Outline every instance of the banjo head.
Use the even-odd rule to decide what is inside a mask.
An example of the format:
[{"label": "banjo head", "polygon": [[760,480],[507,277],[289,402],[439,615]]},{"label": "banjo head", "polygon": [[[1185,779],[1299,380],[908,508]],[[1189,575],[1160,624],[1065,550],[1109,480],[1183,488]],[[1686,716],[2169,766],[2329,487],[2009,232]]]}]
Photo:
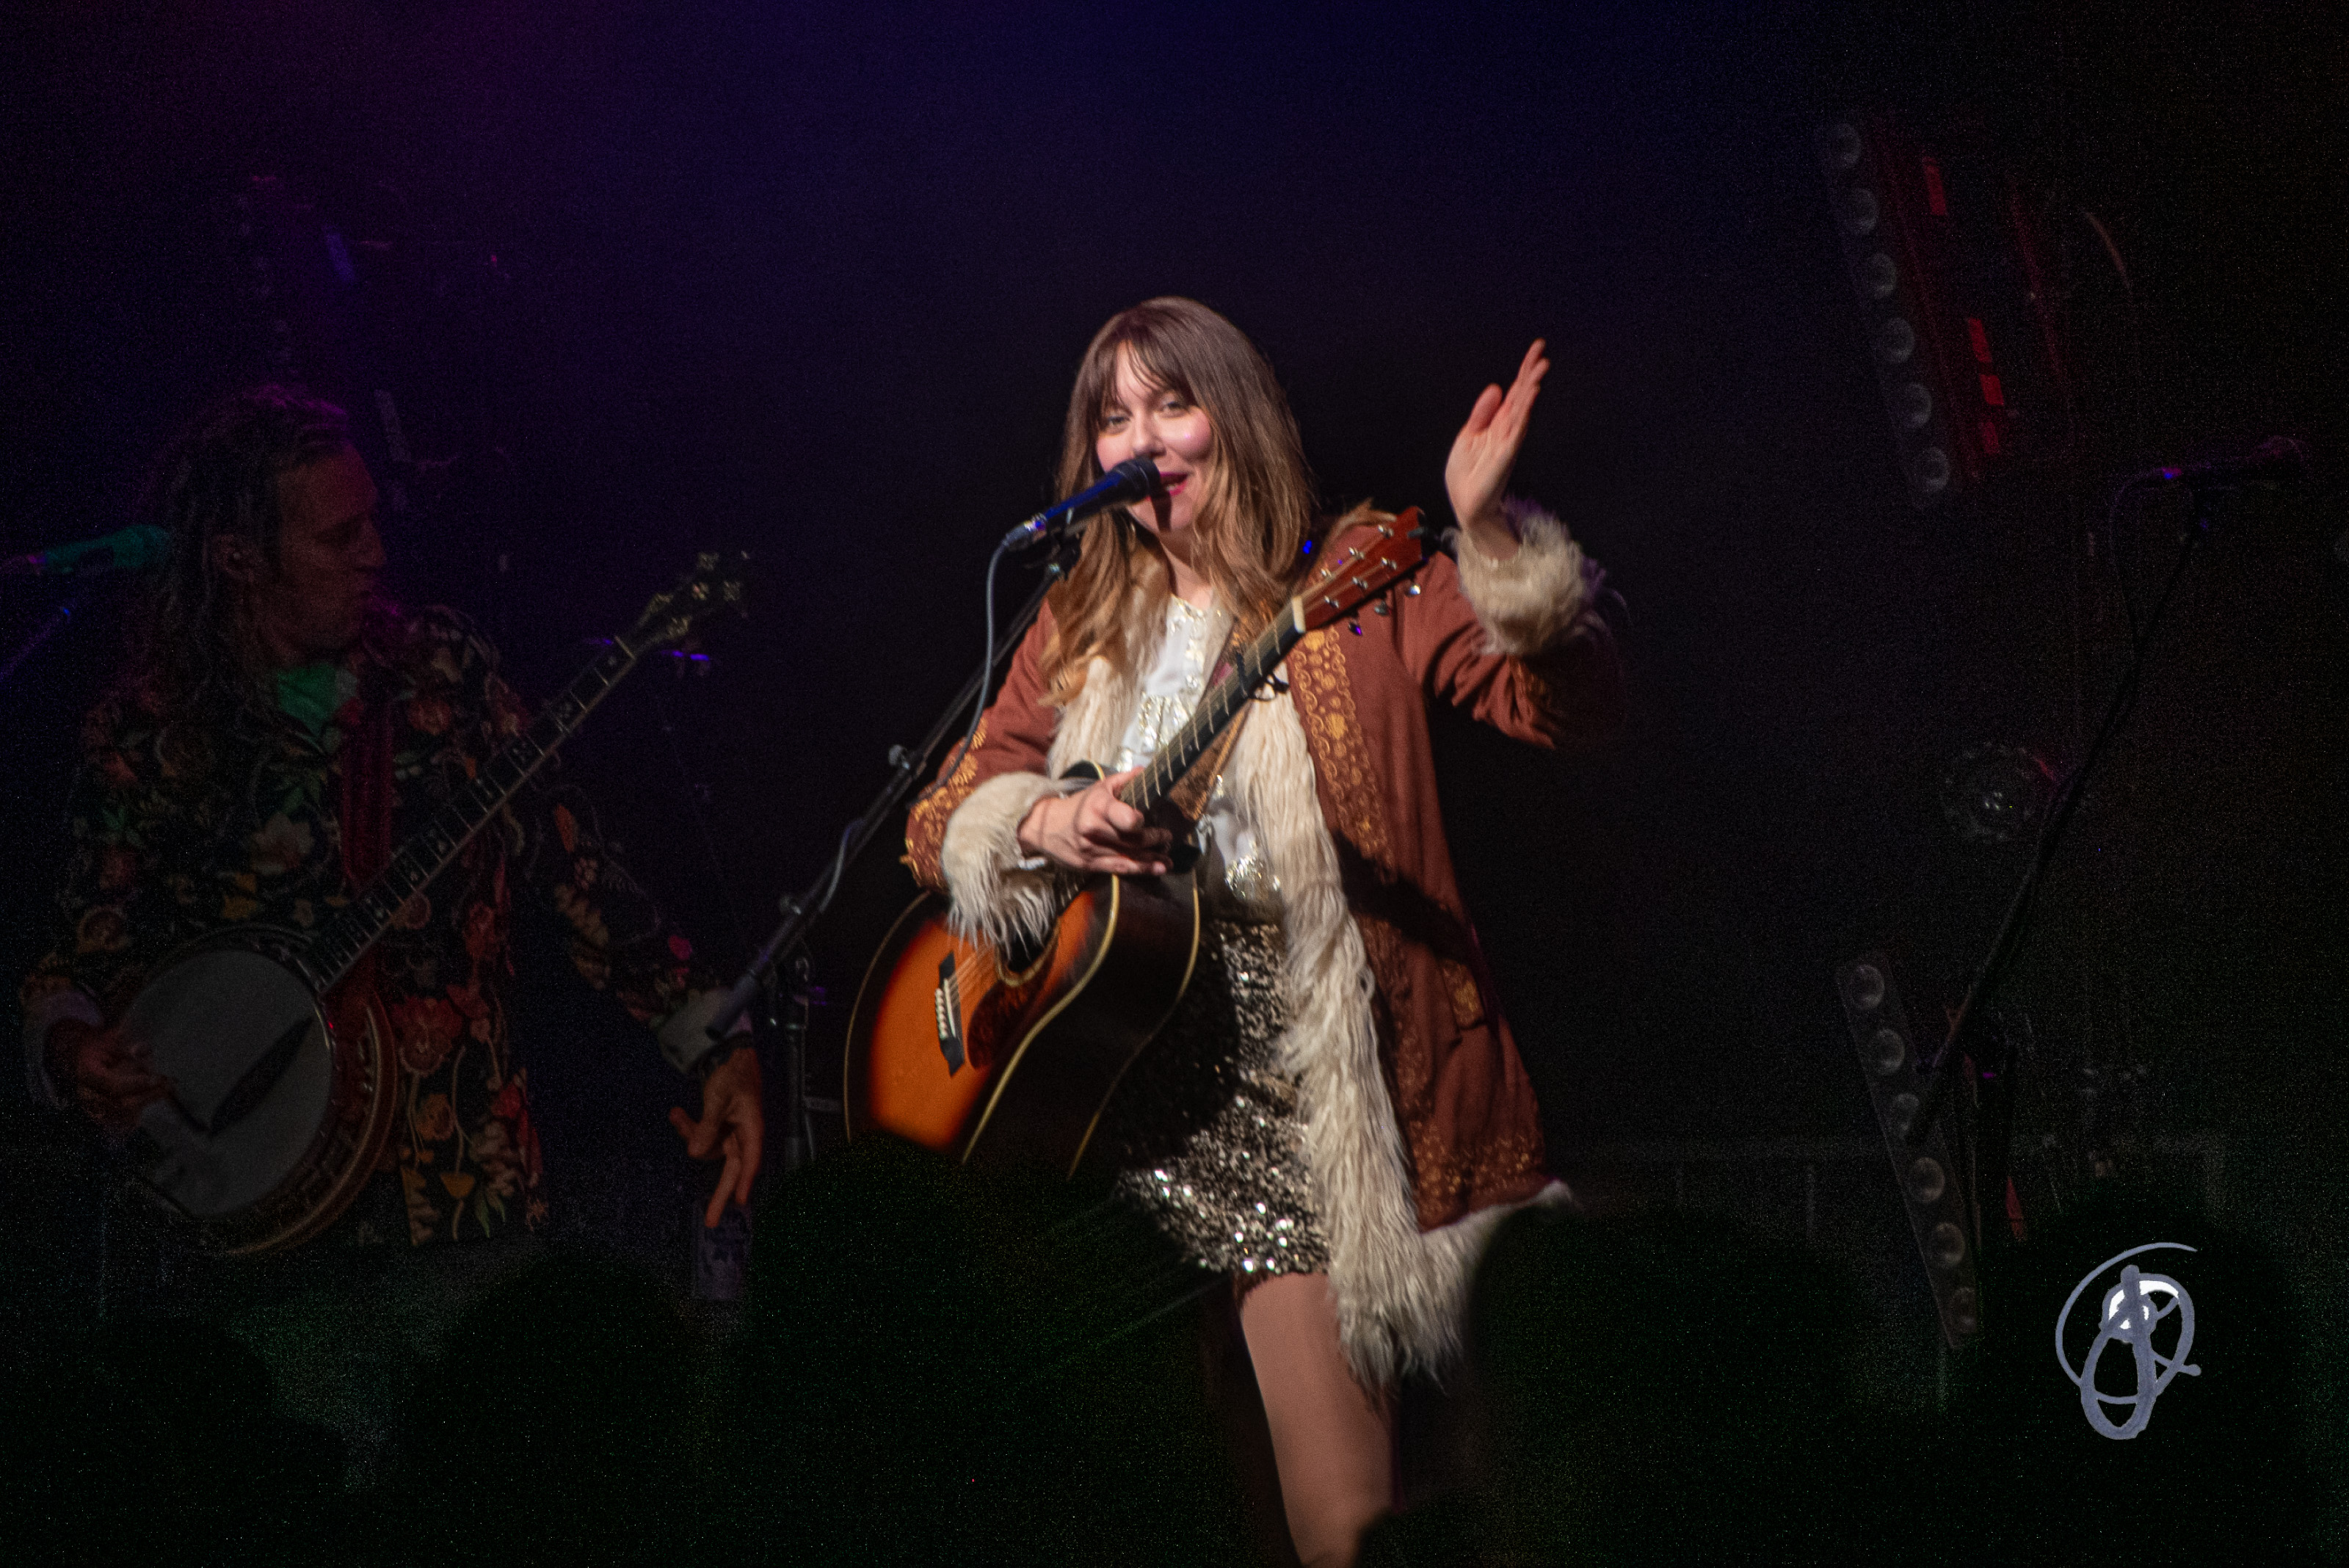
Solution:
[{"label": "banjo head", "polygon": [[174,1083],[175,1092],[141,1113],[136,1142],[144,1183],[165,1207],[196,1226],[206,1246],[227,1253],[263,1251],[291,1244],[324,1228],[357,1193],[374,1160],[365,1146],[390,1106],[380,1041],[371,1012],[341,1040],[306,978],[277,956],[254,946],[220,944],[186,951],[160,970],[122,1016],[124,1033],[149,1045],[154,1072]]}]

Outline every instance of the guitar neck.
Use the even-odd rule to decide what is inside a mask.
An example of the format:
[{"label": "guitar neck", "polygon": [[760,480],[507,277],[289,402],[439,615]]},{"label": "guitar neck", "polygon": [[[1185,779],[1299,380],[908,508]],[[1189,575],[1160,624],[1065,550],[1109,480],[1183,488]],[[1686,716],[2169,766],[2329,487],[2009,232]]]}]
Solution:
[{"label": "guitar neck", "polygon": [[1161,748],[1145,770],[1119,793],[1125,803],[1145,812],[1160,803],[1208,751],[1291,649],[1302,639],[1307,630],[1301,600],[1291,598],[1266,629],[1239,650],[1228,672],[1203,697],[1182,730]]},{"label": "guitar neck", "polygon": [[537,771],[639,659],[647,643],[617,638],[549,704],[526,731],[505,746],[414,836],[350,905],[312,939],[305,952],[308,965],[322,991],[342,978],[388,927],[401,908],[436,876]]}]

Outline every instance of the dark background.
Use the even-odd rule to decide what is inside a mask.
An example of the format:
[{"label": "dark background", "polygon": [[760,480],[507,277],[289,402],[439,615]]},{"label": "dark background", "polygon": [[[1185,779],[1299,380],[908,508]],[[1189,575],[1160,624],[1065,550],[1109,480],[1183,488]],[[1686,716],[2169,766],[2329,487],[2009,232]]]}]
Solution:
[{"label": "dark background", "polygon": [[[400,591],[477,616],[528,693],[548,692],[698,545],[744,545],[764,563],[752,621],[723,637],[708,681],[640,675],[567,753],[639,871],[721,967],[737,965],[882,780],[888,745],[916,738],[978,656],[980,568],[993,535],[1045,500],[1069,376],[1090,333],[1113,309],[1159,292],[1199,296],[1257,337],[1288,387],[1328,500],[1441,505],[1443,454],[1475,395],[1542,334],[1556,362],[1516,482],[1564,514],[1622,593],[1635,720],[1601,753],[1557,759],[1450,723],[1438,732],[1455,848],[1564,1170],[1588,1147],[1665,1139],[1875,1136],[1830,980],[1837,962],[1882,945],[1920,1019],[1954,1002],[2023,863],[2023,846],[1963,844],[1942,816],[1939,782],[1961,748],[1994,741],[2069,765],[2116,668],[2112,576],[2081,548],[2118,473],[2292,433],[2342,452],[2344,27],[2323,8],[2250,4],[1859,9],[1793,5],[1095,7],[340,1],[316,5],[94,5],[13,10],[0,39],[8,157],[0,162],[0,550],[15,552],[118,526],[151,452],[205,396],[264,373],[268,346],[229,198],[267,174],[347,237],[358,361],[393,389],[417,459],[386,532]],[[2341,491],[2326,475],[2300,494],[2246,502],[2196,565],[2149,666],[2139,711],[2091,794],[2009,994],[2033,1016],[2050,1168],[2077,1177],[2076,1070],[2133,1071],[2136,1144],[2224,1137],[2223,1205],[2301,1262],[2313,1302],[2344,1297],[2344,676]],[[1922,128],[1970,117],[2041,224],[2080,405],[2074,462],[1920,514],[1906,500],[1810,140],[1823,117],[1872,104]],[[44,940],[75,726],[118,646],[109,589],[0,694],[0,805],[9,828],[0,969],[21,974]],[[574,1059],[539,1075],[595,1148],[658,1164],[667,1082],[592,1005],[540,998]],[[856,872],[812,949],[835,1035],[867,953],[907,887],[879,852]],[[2175,504],[2150,503],[2126,529],[2140,605],[2177,540]],[[0,604],[11,646],[46,613],[47,589],[17,583]],[[19,1109],[20,1147],[52,1134]],[[2113,235],[2127,283],[2082,213]]]}]

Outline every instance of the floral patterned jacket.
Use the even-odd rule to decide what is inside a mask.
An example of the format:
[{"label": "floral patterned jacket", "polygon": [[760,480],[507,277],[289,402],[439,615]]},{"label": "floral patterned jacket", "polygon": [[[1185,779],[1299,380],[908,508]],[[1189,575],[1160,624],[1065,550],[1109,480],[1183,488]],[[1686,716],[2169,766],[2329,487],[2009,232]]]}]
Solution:
[{"label": "floral patterned jacket", "polygon": [[[73,853],[58,904],[58,940],[22,987],[35,1093],[60,1105],[36,1048],[58,1017],[117,1018],[159,960],[199,934],[241,921],[305,930],[322,923],[527,720],[515,694],[495,673],[495,653],[449,610],[427,609],[387,616],[325,690],[345,700],[313,704],[315,731],[289,692],[280,711],[223,699],[206,713],[174,712],[136,691],[103,701],[85,722],[85,763],[69,807]],[[542,891],[568,929],[570,958],[580,974],[647,1023],[675,1010],[687,995],[692,950],[605,849],[585,801],[543,773],[408,906],[372,952],[375,983],[405,1067],[400,1114],[378,1185],[353,1215],[405,1216],[409,1241],[419,1245],[534,1228],[547,1216],[525,1070],[513,1059],[506,1014],[513,902],[524,883]]]}]

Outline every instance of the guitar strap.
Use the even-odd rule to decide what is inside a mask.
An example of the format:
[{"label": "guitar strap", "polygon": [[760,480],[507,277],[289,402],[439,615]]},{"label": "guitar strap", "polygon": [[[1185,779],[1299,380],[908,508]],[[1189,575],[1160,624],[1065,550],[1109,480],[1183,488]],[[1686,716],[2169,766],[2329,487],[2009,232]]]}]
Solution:
[{"label": "guitar strap", "polygon": [[[1195,824],[1254,704],[1249,702],[1168,793],[1167,802],[1186,824]],[[1206,689],[1211,691],[1228,670],[1235,650],[1244,645],[1255,633],[1237,616],[1206,679]]]}]

